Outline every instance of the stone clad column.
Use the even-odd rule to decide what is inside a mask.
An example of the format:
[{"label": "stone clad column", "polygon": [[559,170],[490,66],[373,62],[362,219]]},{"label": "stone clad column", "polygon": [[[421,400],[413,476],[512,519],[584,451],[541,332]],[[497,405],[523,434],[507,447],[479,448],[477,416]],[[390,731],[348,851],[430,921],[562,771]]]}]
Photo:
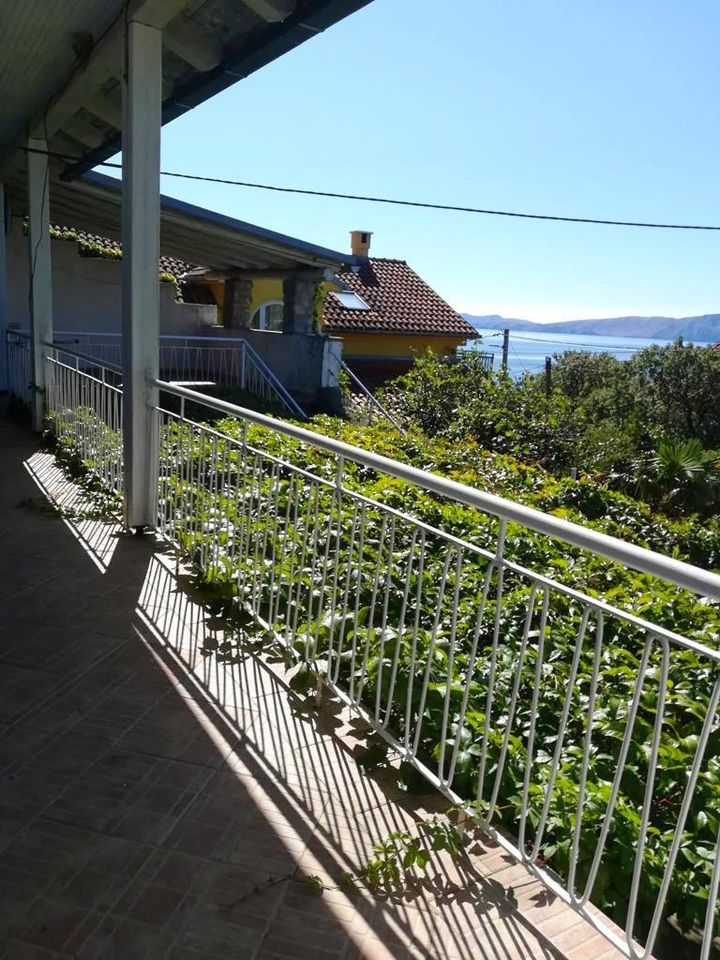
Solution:
[{"label": "stone clad column", "polygon": [[283,320],[283,334],[294,334],[315,335],[321,331],[316,330],[313,314],[317,287],[322,281],[324,277],[323,271],[317,270],[298,271],[287,276],[283,282],[283,299],[284,303]]},{"label": "stone clad column", "polygon": [[239,328],[249,329],[252,317],[251,310],[253,287],[253,279],[234,277],[230,276],[225,279],[224,286],[223,309],[223,325],[227,328]]}]

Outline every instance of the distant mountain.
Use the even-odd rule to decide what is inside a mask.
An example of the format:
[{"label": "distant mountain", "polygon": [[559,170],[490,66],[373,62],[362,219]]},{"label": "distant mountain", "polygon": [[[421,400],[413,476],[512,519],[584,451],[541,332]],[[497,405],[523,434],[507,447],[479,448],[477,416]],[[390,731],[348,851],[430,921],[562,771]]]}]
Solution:
[{"label": "distant mountain", "polygon": [[671,340],[680,337],[689,340],[714,342],[720,340],[720,314],[713,314],[680,318],[635,316],[542,323],[516,318],[507,318],[497,315],[478,316],[463,314],[466,320],[479,329],[508,329],[516,331],[531,331],[541,333],[559,333],[593,335],[615,337],[652,338]]}]

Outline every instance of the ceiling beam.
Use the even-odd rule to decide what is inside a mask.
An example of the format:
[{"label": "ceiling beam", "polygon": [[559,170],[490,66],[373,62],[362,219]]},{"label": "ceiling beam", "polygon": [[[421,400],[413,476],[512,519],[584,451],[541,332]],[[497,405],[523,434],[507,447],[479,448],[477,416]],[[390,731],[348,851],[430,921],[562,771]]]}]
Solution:
[{"label": "ceiling beam", "polygon": [[294,10],[295,6],[294,0],[242,0],[243,4],[249,9],[267,22],[279,22],[283,20]]},{"label": "ceiling beam", "polygon": [[207,38],[185,21],[179,20],[166,28],[163,33],[163,45],[200,72],[206,72],[217,66],[221,61],[223,52],[221,44]]},{"label": "ceiling beam", "polygon": [[121,73],[123,58],[123,38],[126,20],[135,20],[162,30],[187,4],[187,0],[130,0],[127,6],[102,38],[98,41],[86,63],[72,77],[64,87],[51,101],[42,125],[47,128],[47,137],[52,137],[64,124],[69,114],[75,114],[88,98],[100,93],[99,89],[105,82]]},{"label": "ceiling beam", "polygon": [[64,122],[63,127],[63,132],[86,147],[95,148],[99,146],[106,138],[106,133],[96,128],[90,123],[79,116],[75,115]]},{"label": "ceiling beam", "polygon": [[85,109],[101,119],[115,129],[121,129],[122,117],[122,105],[119,97],[115,97],[111,94],[105,94],[99,93],[84,103]]}]

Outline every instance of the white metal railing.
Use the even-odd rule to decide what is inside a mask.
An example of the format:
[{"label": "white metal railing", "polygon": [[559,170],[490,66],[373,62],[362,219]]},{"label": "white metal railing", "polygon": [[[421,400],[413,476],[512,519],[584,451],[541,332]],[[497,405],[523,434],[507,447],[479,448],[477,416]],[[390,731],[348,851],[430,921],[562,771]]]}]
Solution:
[{"label": "white metal railing", "polygon": [[68,443],[83,462],[109,489],[122,494],[123,478],[122,391],[116,383],[119,379],[118,371],[77,354],[69,355],[49,346],[44,359],[46,378],[46,413],[57,441]]},{"label": "white metal railing", "polygon": [[[365,419],[368,423],[372,422],[373,416],[382,418],[387,421],[402,434],[406,432],[361,380],[342,359],[339,365],[351,381],[351,398],[350,402],[353,406],[364,408],[359,411],[360,417]],[[360,400],[360,404],[356,404],[356,397]]]},{"label": "white metal railing", "polygon": [[[305,665],[311,664],[327,689],[355,708],[408,765],[455,802],[467,804],[499,843],[631,958],[653,954],[663,919],[696,895],[704,897],[701,960],[710,957],[720,879],[720,732],[720,652],[717,633],[720,576],[296,426],[164,381],[155,381],[162,400],[156,411],[159,447],[157,528],[209,577],[233,583],[240,603]],[[113,458],[121,472],[117,390],[99,378],[51,356],[47,358],[50,413],[100,473]],[[619,608],[600,595],[612,571],[655,617]],[[219,426],[186,418],[191,403],[234,418]],[[551,573],[547,544],[562,544],[566,582]],[[627,931],[621,937],[589,905],[595,899],[608,906]]]},{"label": "white metal railing", "polygon": [[26,331],[6,330],[6,356],[8,393],[29,406],[32,401],[32,369],[29,336]]},{"label": "white metal railing", "polygon": [[[162,335],[159,339],[159,360],[160,374],[163,379],[191,384],[213,385],[222,389],[242,391],[292,417],[307,419],[305,413],[276,375],[247,340],[236,337],[211,337]],[[54,343],[91,355],[103,363],[120,367],[122,363],[122,343],[120,334],[85,332],[57,332]]]},{"label": "white metal railing", "polygon": [[[217,386],[222,389],[242,391],[293,417],[307,419],[304,411],[265,362],[248,342],[240,338],[194,337],[179,337],[162,335],[159,344],[159,363],[161,375],[169,380]],[[72,332],[57,332],[53,344],[65,349],[65,357],[81,356],[87,364],[94,362],[108,369],[120,369],[123,360],[120,334]],[[31,360],[29,332],[8,330],[6,336],[9,392],[29,404],[31,400]]]},{"label": "white metal railing", "polygon": [[[236,417],[241,425],[225,432],[158,407],[161,442],[158,529],[208,573],[234,581],[241,602],[301,660],[316,665],[329,689],[359,712],[430,783],[456,802],[476,801],[475,813],[505,847],[631,958],[651,955],[664,915],[683,895],[680,875],[701,813],[712,861],[702,957],[709,956],[720,871],[717,859],[720,795],[707,787],[717,768],[717,710],[720,699],[720,651],[706,642],[615,606],[599,596],[566,585],[523,562],[528,546],[550,540],[564,544],[569,569],[586,563],[590,582],[608,577],[600,558],[653,577],[640,579],[645,589],[676,587],[720,600],[720,576],[354,447],[160,381],[161,392]],[[626,937],[618,938],[588,906],[607,884],[616,885],[617,914],[624,914]],[[459,520],[461,536],[412,515],[416,500],[455,517],[461,504],[469,508]],[[692,738],[692,761],[673,778],[666,769],[679,733]],[[364,492],[373,486],[390,491],[390,503]],[[406,482],[401,494],[381,481],[387,476]],[[282,436],[300,445],[278,447]],[[688,596],[677,590],[678,611]]]}]

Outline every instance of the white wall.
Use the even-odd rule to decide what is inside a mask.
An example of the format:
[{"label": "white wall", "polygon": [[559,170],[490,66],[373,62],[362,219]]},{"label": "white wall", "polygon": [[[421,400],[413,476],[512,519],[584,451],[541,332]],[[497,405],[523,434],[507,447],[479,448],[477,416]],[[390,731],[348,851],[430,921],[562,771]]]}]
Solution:
[{"label": "white wall", "polygon": [[[80,257],[75,241],[53,239],[52,244],[53,300],[54,330],[78,332],[119,332],[121,324],[121,261]],[[23,328],[29,328],[29,244],[19,221],[15,220],[8,241],[9,322]],[[209,305],[175,303],[175,284],[160,283],[160,327],[163,334],[200,335],[217,322],[217,307]]]}]

